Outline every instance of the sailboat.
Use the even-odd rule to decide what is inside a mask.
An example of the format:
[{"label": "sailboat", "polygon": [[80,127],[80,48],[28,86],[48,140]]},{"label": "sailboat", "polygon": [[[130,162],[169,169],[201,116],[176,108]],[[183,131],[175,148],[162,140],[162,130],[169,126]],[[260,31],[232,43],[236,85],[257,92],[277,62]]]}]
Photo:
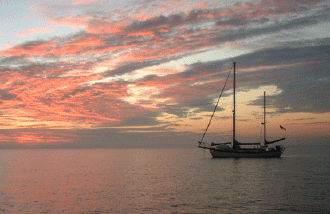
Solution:
[{"label": "sailboat", "polygon": [[[236,62],[233,62],[233,68],[234,72],[233,73],[233,141],[225,143],[214,143],[208,144],[202,141],[211,122],[213,116],[220,99],[222,92],[219,97],[217,105],[216,105],[212,116],[204,134],[201,141],[199,141],[198,147],[204,149],[209,149],[212,157],[217,158],[280,158],[285,149],[282,145],[277,145],[274,147],[269,147],[269,145],[277,142],[285,140],[285,137],[277,140],[271,141],[266,141],[266,92],[264,92],[264,120],[262,124],[264,127],[264,140],[263,144],[259,143],[241,143],[236,140],[235,129],[235,121],[236,117],[235,113],[236,99]],[[254,148],[249,148],[244,146],[254,146]],[[229,74],[226,81],[227,82]]]}]

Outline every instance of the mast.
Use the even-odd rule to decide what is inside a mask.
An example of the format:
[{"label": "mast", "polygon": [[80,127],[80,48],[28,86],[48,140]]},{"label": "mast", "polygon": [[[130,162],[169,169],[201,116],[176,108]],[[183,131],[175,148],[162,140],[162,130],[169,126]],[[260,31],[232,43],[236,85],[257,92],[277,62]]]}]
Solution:
[{"label": "mast", "polygon": [[235,103],[236,87],[236,62],[234,62],[233,65],[234,69],[233,80],[233,149],[236,149],[237,147],[237,145],[235,135]]},{"label": "mast", "polygon": [[264,90],[264,123],[263,121],[264,129],[264,146],[266,146],[266,93]]}]

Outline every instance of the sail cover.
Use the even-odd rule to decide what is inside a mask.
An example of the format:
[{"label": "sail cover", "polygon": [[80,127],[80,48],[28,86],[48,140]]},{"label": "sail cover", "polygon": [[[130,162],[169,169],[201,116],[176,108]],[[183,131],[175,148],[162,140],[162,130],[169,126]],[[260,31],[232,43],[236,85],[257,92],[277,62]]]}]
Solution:
[{"label": "sail cover", "polygon": [[266,145],[276,143],[274,142],[278,142],[286,139],[284,138],[282,138],[277,140],[271,141],[265,141],[265,143]]}]

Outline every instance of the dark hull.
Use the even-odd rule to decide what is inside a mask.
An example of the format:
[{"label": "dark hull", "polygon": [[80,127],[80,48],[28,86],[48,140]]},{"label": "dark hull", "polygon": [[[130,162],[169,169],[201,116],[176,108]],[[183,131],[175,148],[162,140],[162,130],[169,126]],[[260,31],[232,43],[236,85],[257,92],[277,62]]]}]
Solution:
[{"label": "dark hull", "polygon": [[280,158],[282,154],[282,151],[274,150],[270,151],[262,150],[254,150],[246,149],[248,150],[243,149],[235,150],[223,150],[213,149],[214,148],[210,149],[210,154],[211,152],[212,157],[217,158]]}]

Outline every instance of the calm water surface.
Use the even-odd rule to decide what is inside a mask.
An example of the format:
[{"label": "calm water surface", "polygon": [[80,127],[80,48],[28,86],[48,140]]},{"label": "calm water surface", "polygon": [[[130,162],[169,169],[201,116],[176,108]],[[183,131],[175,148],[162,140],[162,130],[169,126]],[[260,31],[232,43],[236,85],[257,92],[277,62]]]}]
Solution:
[{"label": "calm water surface", "polygon": [[279,159],[212,159],[207,150],[203,156],[203,150],[195,149],[124,149],[40,150],[0,150],[0,213],[7,213],[330,213],[330,150],[328,146],[302,146],[297,148],[288,148],[283,157]]}]

